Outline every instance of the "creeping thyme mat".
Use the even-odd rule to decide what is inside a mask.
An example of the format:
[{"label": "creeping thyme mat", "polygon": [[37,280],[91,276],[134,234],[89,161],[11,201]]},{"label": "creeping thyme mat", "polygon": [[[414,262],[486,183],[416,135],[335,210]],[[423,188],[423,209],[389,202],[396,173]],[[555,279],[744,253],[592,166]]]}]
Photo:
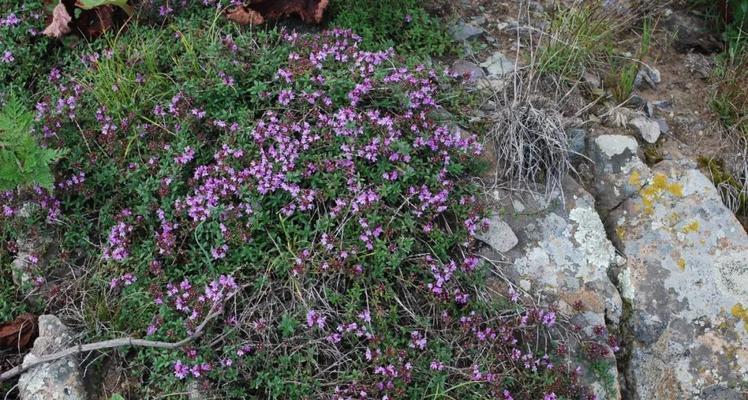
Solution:
[{"label": "creeping thyme mat", "polygon": [[166,28],[132,27],[126,35],[106,37],[92,44],[82,59],[70,59],[51,69],[35,107],[35,129],[48,147],[69,151],[56,167],[57,179],[53,192],[42,188],[4,192],[1,197],[4,240],[46,234],[60,243],[57,257],[31,271],[37,292],[56,300],[48,307],[74,319],[90,341],[125,335],[173,343],[190,336],[212,310],[223,309],[221,317],[211,321],[197,340],[177,350],[132,348],[109,355],[120,364],[131,398],[151,398],[182,391],[193,382],[216,398],[367,399],[477,398],[524,399],[584,398],[588,391],[576,383],[579,374],[561,360],[547,333],[558,325],[554,310],[523,306],[511,288],[505,298],[485,288],[494,267],[475,256],[474,234],[485,226],[484,217],[469,176],[476,171],[481,150],[480,139],[439,120],[442,99],[462,95],[451,77],[421,65],[404,66],[393,51],[371,52],[359,50],[360,37],[344,29],[304,35],[278,30],[264,31],[179,20]]}]

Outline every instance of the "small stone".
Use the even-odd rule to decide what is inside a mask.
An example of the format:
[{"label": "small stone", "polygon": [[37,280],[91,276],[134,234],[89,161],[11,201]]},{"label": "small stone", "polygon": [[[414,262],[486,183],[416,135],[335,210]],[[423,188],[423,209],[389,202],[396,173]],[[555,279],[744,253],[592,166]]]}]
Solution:
[{"label": "small stone", "polygon": [[661,132],[666,134],[669,133],[669,125],[668,125],[666,120],[662,118],[660,118],[656,120],[659,126]]},{"label": "small stone", "polygon": [[[37,365],[21,375],[18,382],[20,400],[83,400],[87,398],[78,364],[75,356],[69,356],[48,363]],[[67,327],[54,315],[42,315],[38,318],[39,336],[35,341],[31,352],[24,357],[24,364],[29,364],[41,357],[59,351],[72,344],[72,338]]]},{"label": "small stone", "polygon": [[658,100],[660,101],[655,101],[651,103],[659,110],[662,111],[670,111],[673,109],[673,105],[671,101],[669,100]]},{"label": "small stone", "polygon": [[464,41],[478,36],[484,33],[484,30],[478,26],[474,25],[470,23],[459,22],[453,26],[449,29],[455,41]]},{"label": "small stone", "polygon": [[500,52],[496,52],[484,62],[479,66],[485,67],[489,75],[495,76],[499,76],[511,73],[515,71],[515,61],[508,58]]},{"label": "small stone", "polygon": [[647,101],[645,105],[644,110],[645,112],[648,117],[654,117],[655,109],[654,105],[651,102]]},{"label": "small stone", "polygon": [[642,109],[646,106],[647,100],[644,98],[636,94],[632,94],[626,103],[626,106],[633,109]]},{"label": "small stone", "polygon": [[637,73],[636,78],[635,76],[634,87],[641,88],[643,84],[646,84],[653,89],[656,89],[658,84],[661,82],[661,76],[660,72],[656,68],[646,65],[644,65]]},{"label": "small stone", "polygon": [[488,232],[476,234],[476,238],[487,244],[495,250],[501,253],[506,253],[515,247],[518,243],[518,239],[511,227],[497,216],[495,214],[489,218],[489,227]]},{"label": "small stone", "polygon": [[657,142],[661,133],[659,124],[643,115],[640,115],[635,117],[629,121],[629,125],[636,129],[640,136],[647,142],[652,144]]},{"label": "small stone", "polygon": [[457,60],[452,64],[451,71],[456,74],[466,77],[467,82],[474,82],[481,78],[485,77],[485,73],[481,67],[471,62],[463,60]]},{"label": "small stone", "polygon": [[[506,79],[501,79],[495,76],[490,76],[479,80],[477,86],[481,89],[490,91],[495,92],[501,92],[506,88],[509,83]],[[494,111],[495,107],[490,109],[490,111]]]}]

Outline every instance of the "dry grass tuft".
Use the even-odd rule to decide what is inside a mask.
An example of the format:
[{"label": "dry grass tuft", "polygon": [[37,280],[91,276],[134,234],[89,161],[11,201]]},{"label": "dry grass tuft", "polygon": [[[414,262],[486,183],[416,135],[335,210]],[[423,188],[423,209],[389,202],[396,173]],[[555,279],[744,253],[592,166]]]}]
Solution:
[{"label": "dry grass tuft", "polygon": [[550,108],[537,108],[528,100],[509,104],[497,110],[494,116],[494,124],[489,133],[489,137],[495,149],[498,167],[496,178],[497,182],[503,182],[509,185],[510,189],[535,191],[538,182],[544,184],[546,197],[560,187],[562,178],[571,170],[571,150],[560,113]]}]

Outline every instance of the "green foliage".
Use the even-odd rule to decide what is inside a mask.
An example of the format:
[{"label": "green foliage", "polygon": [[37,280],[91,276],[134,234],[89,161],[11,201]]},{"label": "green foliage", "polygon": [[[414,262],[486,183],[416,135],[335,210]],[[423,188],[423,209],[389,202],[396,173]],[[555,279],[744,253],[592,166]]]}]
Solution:
[{"label": "green foliage", "polygon": [[34,185],[39,185],[48,189],[53,187],[53,178],[50,168],[50,164],[56,161],[65,154],[65,150],[44,148],[39,145],[31,134],[31,126],[33,119],[33,114],[25,109],[22,103],[16,97],[11,97],[0,111],[0,190],[7,190]]},{"label": "green foliage", "polygon": [[364,48],[375,50],[383,50],[393,47],[401,54],[419,57],[444,55],[450,52],[453,44],[449,35],[445,28],[445,23],[437,18],[430,15],[417,0],[332,0],[331,5],[331,12],[334,16],[331,22],[332,26],[350,29],[362,37]]}]

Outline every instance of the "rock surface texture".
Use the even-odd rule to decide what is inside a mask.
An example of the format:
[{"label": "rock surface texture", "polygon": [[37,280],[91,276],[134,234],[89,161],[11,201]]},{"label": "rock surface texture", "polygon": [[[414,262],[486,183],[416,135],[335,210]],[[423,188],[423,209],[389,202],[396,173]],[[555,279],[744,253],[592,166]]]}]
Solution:
[{"label": "rock surface texture", "polygon": [[619,145],[600,146],[614,139],[598,137],[595,141],[597,152],[596,176],[611,173],[610,186],[598,185],[597,196],[609,205],[616,202],[610,199],[624,199],[610,213],[607,219],[608,231],[613,233],[618,248],[627,259],[626,265],[617,272],[620,292],[628,307],[620,326],[627,334],[628,362],[625,366],[627,399],[745,399],[748,386],[748,236],[736,218],[723,204],[718,193],[709,179],[692,166],[668,161],[643,170],[635,145],[621,137],[614,138]]},{"label": "rock surface texture", "polygon": [[[75,357],[66,357],[50,363],[46,363],[35,367],[22,374],[19,379],[18,386],[21,400],[82,400],[87,398],[77,361]],[[33,362],[43,355],[47,355],[63,349],[71,344],[72,340],[67,327],[56,317],[52,315],[43,315],[38,318],[39,328],[39,336],[34,343],[33,349],[24,359],[24,365]]]},{"label": "rock surface texture", "polygon": [[[607,275],[608,269],[622,263],[613,245],[607,238],[603,224],[596,211],[593,197],[572,179],[567,178],[563,185],[564,195],[558,194],[549,201],[527,198],[507,200],[501,209],[514,211],[501,216],[506,221],[496,225],[493,217],[490,226],[496,226],[487,232],[488,238],[480,239],[487,242],[508,243],[500,240],[506,231],[502,224],[507,224],[518,238],[518,244],[502,254],[510,262],[504,269],[510,280],[528,292],[541,295],[548,302],[557,304],[562,313],[574,316],[571,322],[589,336],[594,336],[593,330],[608,326],[614,329],[621,317],[623,309],[621,299],[616,288]],[[613,349],[608,347],[603,351],[607,353],[602,362],[612,380],[612,384],[605,384],[591,372],[590,366],[584,364],[582,343],[571,343],[571,360],[574,365],[582,364],[585,379],[593,388],[600,399],[615,399],[620,397],[617,382],[617,372]]]},{"label": "rock surface texture", "polygon": [[594,177],[593,190],[596,197],[598,209],[606,213],[619,205],[626,199],[638,193],[642,186],[651,176],[651,172],[638,156],[638,144],[634,138],[622,135],[600,135],[590,142],[588,154],[594,165]]}]

